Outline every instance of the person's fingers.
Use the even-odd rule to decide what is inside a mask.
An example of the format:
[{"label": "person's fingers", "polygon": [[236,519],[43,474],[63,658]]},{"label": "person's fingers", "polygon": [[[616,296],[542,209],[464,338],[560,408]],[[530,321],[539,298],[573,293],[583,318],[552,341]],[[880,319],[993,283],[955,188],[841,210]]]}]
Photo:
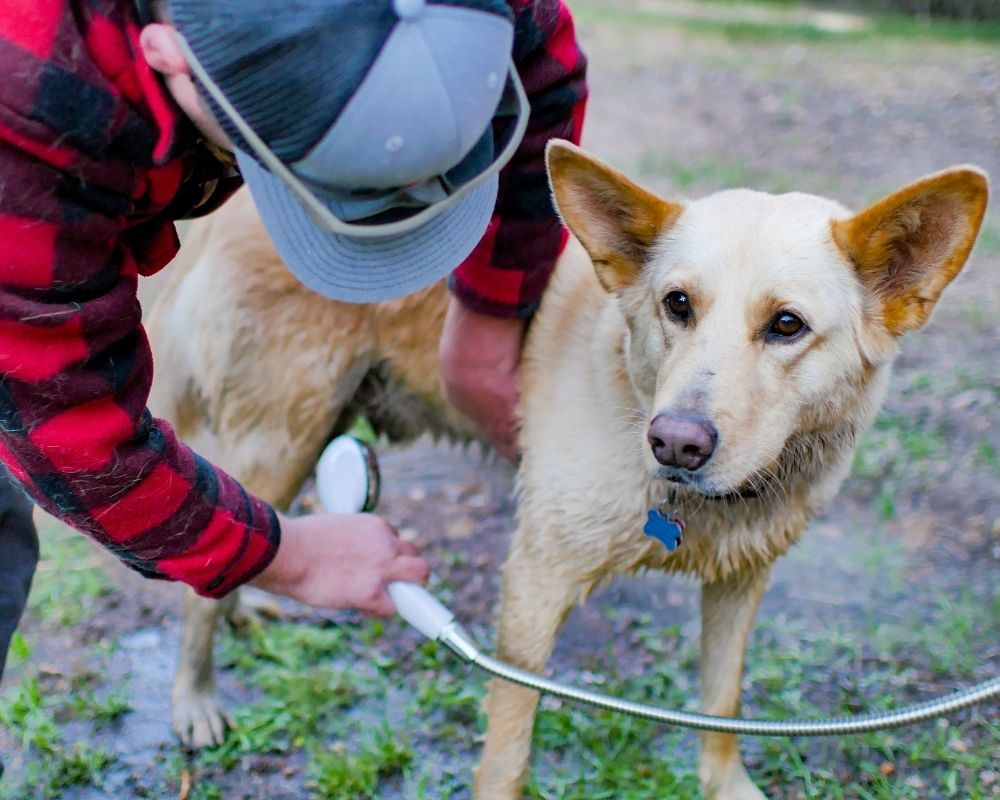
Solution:
[{"label": "person's fingers", "polygon": [[516,438],[511,432],[503,436],[491,437],[491,443],[496,451],[503,457],[515,464],[518,462],[519,453],[516,444]]},{"label": "person's fingers", "polygon": [[398,556],[418,556],[419,550],[414,543],[397,538],[396,551]]},{"label": "person's fingers", "polygon": [[512,414],[507,419],[489,431],[489,437],[492,445],[499,454],[512,462],[516,463],[518,455],[517,440],[517,426]]},{"label": "person's fingers", "polygon": [[360,609],[365,616],[376,618],[388,618],[393,616],[396,612],[395,606],[388,594],[383,590],[379,596],[370,604],[364,608]]},{"label": "person's fingers", "polygon": [[387,583],[398,581],[417,583],[423,585],[428,581],[430,567],[426,559],[413,556],[401,556],[395,559],[386,572],[385,578]]}]

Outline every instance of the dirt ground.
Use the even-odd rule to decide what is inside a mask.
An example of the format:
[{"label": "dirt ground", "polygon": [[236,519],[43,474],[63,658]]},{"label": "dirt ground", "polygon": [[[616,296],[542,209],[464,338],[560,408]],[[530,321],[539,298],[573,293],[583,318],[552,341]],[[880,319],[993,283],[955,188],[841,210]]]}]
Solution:
[{"label": "dirt ground", "polygon": [[[952,287],[928,328],[905,341],[884,413],[859,450],[853,474],[834,506],[814,524],[802,544],[780,563],[761,610],[746,683],[748,713],[847,711],[923,698],[1000,673],[1000,376],[1000,208],[995,202],[971,265]],[[584,145],[662,193],[694,195],[731,185],[827,193],[855,207],[929,171],[968,161],[1000,177],[1000,49],[995,41],[968,41],[937,35],[866,36],[864,18],[820,17],[785,6],[727,6],[659,0],[596,3],[572,3],[589,60],[592,92]],[[108,762],[79,766],[85,780],[52,781],[44,744],[23,741],[29,713],[0,724],[0,748],[9,769],[0,797],[130,798],[467,797],[479,720],[443,717],[433,690],[415,706],[409,725],[455,723],[459,731],[443,751],[436,735],[411,732],[411,765],[378,784],[377,791],[330,788],[295,741],[277,752],[184,760],[169,729],[169,689],[179,632],[179,588],[144,582],[90,548],[69,564],[51,545],[39,577],[40,595],[21,630],[31,655],[15,660],[6,691],[32,680],[51,697],[121,695],[128,709],[101,714],[51,710],[61,747],[100,745]],[[857,742],[747,743],[751,772],[774,798],[1000,797],[1000,732],[994,707],[962,714],[924,734],[906,732]],[[513,515],[510,469],[423,440],[411,448],[382,452],[385,492],[381,512],[425,543],[455,612],[489,643],[499,572]],[[672,669],[681,699],[696,692],[697,591],[690,584],[656,575],[616,581],[571,617],[550,669],[563,678],[635,685],[650,671]],[[435,686],[435,657],[407,655],[417,638],[394,621],[375,633],[350,615],[321,615],[288,606],[292,621],[348,632],[347,652],[401,665],[370,678],[382,702],[351,706],[356,726],[373,726],[398,695]],[[529,789],[534,797],[691,797],[694,737],[648,733],[658,769],[677,771],[675,795],[612,787],[640,785],[638,767],[615,784],[605,765],[589,791],[565,777],[576,768],[547,727],[536,736],[538,782]],[[259,701],[263,691],[243,666],[240,639],[229,635],[222,653],[221,691],[233,708]],[[105,578],[59,593],[60,571],[93,569]],[[716,26],[720,14],[751,15],[739,34]],[[584,725],[583,716],[550,702],[543,712]],[[445,677],[481,686],[481,679],[451,665]],[[58,608],[76,608],[68,623]],[[185,773],[195,781],[185,796]],[[924,737],[941,739],[939,752]]]}]

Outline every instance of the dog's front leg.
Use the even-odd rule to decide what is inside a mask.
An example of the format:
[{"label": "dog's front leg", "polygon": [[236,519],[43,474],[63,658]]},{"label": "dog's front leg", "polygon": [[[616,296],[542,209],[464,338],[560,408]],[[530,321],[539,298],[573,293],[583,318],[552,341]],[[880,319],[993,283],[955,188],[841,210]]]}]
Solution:
[{"label": "dog's front leg", "polygon": [[230,721],[215,696],[213,645],[218,621],[232,610],[238,601],[238,592],[234,591],[224,599],[218,601],[201,597],[189,588],[186,592],[181,643],[172,696],[174,730],[185,747],[197,749],[221,744]]},{"label": "dog's front leg", "polygon": [[[541,563],[537,557],[518,552],[516,547],[504,567],[502,586],[502,604],[498,641],[498,657],[503,661],[533,672],[540,672],[550,656],[556,636],[572,606],[581,597],[581,588],[569,576],[564,564],[556,566]],[[528,770],[533,726],[539,693],[495,678],[491,682],[486,704],[488,724],[483,754],[476,772],[475,800],[514,800],[519,797]]]},{"label": "dog's front leg", "polygon": [[[770,574],[769,567],[751,575],[741,575],[725,581],[702,584],[701,675],[701,708],[704,713],[722,716],[736,716],[740,709],[741,683],[746,645],[755,614]],[[741,761],[737,736],[715,733],[704,733],[701,737],[699,775],[703,794],[706,800],[764,800],[764,796],[751,780]]]}]

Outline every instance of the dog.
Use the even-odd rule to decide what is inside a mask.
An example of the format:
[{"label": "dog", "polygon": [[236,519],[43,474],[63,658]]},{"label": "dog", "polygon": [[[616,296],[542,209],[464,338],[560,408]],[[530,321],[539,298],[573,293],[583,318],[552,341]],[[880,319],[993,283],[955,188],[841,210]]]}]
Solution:
[{"label": "dog", "polygon": [[[569,610],[612,576],[651,568],[693,576],[701,582],[701,710],[711,715],[737,715],[746,642],[773,563],[798,540],[812,516],[832,498],[848,473],[857,439],[872,422],[883,398],[899,337],[924,326],[942,292],[966,263],[987,206],[988,179],[975,167],[957,167],[922,178],[855,214],[833,200],[800,193],[772,195],[739,188],[684,202],[661,199],[594,157],[565,142],[551,142],[546,153],[551,185],[560,216],[574,236],[558,262],[523,353],[517,525],[503,571],[497,656],[528,671],[542,671]],[[150,320],[158,374],[152,404],[192,446],[279,508],[294,497],[324,444],[360,413],[395,441],[428,431],[460,440],[477,440],[479,432],[444,401],[436,351],[447,298],[441,283],[405,299],[364,307],[337,303],[307,291],[282,267],[245,193],[195,228]],[[234,601],[213,602],[191,595],[186,602],[182,649],[174,691],[175,727],[183,741],[200,747],[221,740],[225,717],[213,697],[211,644],[216,621]],[[474,788],[478,800],[519,798],[528,767],[537,693],[496,679],[487,696],[488,727]],[[764,796],[748,776],[733,735],[703,733],[698,773],[705,798],[759,800]],[[672,549],[644,531],[644,523],[672,515],[683,525],[683,543]]]}]

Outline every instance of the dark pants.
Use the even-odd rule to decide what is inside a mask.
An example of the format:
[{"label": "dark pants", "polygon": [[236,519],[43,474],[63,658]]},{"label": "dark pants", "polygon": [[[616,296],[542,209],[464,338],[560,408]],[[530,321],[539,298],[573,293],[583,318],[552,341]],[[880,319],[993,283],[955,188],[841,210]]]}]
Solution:
[{"label": "dark pants", "polygon": [[32,520],[32,503],[2,465],[0,465],[0,678],[2,678],[10,641],[24,610],[31,582],[39,556],[39,544],[36,530]]}]

